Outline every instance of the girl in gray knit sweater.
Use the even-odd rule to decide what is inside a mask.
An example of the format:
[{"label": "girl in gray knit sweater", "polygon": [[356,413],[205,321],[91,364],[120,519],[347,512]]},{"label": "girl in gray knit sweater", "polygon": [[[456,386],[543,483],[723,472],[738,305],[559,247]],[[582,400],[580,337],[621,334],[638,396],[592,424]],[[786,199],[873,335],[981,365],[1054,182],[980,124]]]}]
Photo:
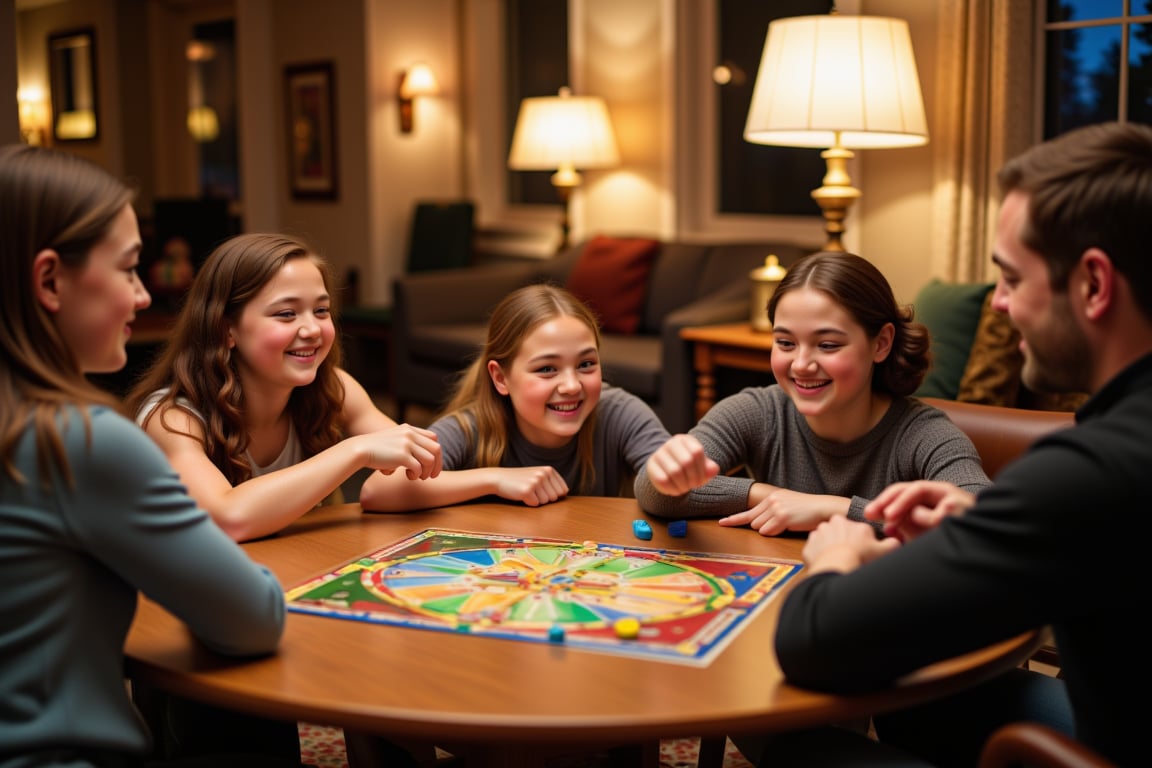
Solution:
[{"label": "girl in gray knit sweater", "polygon": [[930,364],[928,330],[913,319],[913,308],[897,304],[888,281],[870,262],[851,253],[819,252],[800,260],[785,276],[766,307],[773,334],[772,366],[775,385],[748,388],[717,403],[688,434],[675,435],[649,458],[635,481],[636,496],[643,510],[663,518],[719,517],[721,526],[750,526],[764,535],[810,530],[837,514],[860,520],[866,501],[894,482],[918,479],[945,480],[974,493],[990,483],[972,441],[941,411],[909,396],[918,388]]}]

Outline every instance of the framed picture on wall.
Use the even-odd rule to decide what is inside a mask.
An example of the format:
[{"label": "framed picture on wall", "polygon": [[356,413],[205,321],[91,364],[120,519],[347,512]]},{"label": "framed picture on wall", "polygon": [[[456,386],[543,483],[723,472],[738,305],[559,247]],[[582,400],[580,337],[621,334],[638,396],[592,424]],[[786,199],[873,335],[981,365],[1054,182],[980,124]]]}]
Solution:
[{"label": "framed picture on wall", "polygon": [[337,158],[335,114],[335,76],[333,62],[327,61],[285,66],[287,143],[289,150],[289,183],[292,197],[299,199],[337,199],[338,193]]}]

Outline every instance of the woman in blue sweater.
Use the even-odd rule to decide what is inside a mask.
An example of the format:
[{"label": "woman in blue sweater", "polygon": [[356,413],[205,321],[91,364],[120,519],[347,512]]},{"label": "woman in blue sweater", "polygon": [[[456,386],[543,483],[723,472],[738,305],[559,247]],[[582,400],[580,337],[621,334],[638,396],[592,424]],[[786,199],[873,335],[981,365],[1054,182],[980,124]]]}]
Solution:
[{"label": "woman in blue sweater", "polygon": [[[48,149],[16,145],[0,148],[0,327],[0,580],[5,586],[0,592],[0,767],[131,765],[144,760],[151,738],[127,693],[123,676],[123,645],[141,591],[185,622],[194,636],[213,651],[230,656],[265,655],[276,651],[286,619],[283,596],[275,576],[249,559],[190,498],[162,452],[136,425],[118,413],[118,402],[86,380],[85,374],[122,369],[133,318],[152,301],[136,272],[142,247],[131,189],[84,159]],[[258,755],[216,755],[205,764],[260,764]]]}]

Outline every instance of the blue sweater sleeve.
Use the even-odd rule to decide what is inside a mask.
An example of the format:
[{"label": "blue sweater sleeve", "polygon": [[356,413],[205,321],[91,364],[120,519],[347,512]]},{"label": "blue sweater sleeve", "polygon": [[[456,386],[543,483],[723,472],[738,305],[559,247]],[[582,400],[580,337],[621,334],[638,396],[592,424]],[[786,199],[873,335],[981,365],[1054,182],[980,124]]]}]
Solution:
[{"label": "blue sweater sleeve", "polygon": [[65,434],[70,456],[84,458],[72,461],[76,491],[61,490],[62,513],[76,544],[106,564],[124,580],[181,619],[199,640],[218,652],[233,655],[263,654],[276,650],[286,620],[282,587],[268,570],[250,560],[242,548],[226,536],[189,495],[160,449],[133,423],[108,410],[93,412],[90,449],[84,446],[84,429],[74,421]]}]

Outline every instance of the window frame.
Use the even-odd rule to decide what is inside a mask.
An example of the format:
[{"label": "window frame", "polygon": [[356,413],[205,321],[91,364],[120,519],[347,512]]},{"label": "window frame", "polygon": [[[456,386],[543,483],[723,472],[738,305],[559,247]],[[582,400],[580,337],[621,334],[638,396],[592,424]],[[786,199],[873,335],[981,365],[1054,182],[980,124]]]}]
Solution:
[{"label": "window frame", "polygon": [[1033,0],[1038,40],[1036,59],[1037,82],[1042,83],[1042,87],[1037,89],[1037,100],[1034,121],[1034,133],[1038,141],[1054,137],[1046,135],[1047,95],[1050,89],[1050,78],[1060,76],[1058,71],[1054,73],[1049,70],[1048,53],[1049,32],[1116,26],[1121,27],[1116,121],[1127,122],[1130,81],[1130,28],[1136,24],[1152,24],[1152,12],[1134,13],[1132,9],[1133,0],[1123,0],[1121,15],[1102,18],[1064,21],[1048,21],[1048,2],[1044,0]]}]

